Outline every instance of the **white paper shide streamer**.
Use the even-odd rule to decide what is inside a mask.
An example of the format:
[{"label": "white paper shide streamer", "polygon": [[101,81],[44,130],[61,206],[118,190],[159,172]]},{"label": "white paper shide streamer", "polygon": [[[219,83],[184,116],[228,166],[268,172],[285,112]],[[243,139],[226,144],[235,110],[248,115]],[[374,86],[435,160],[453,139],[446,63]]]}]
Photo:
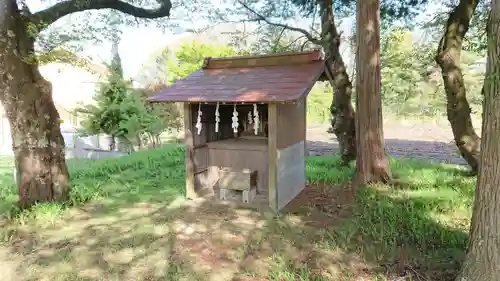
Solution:
[{"label": "white paper shide streamer", "polygon": [[248,124],[250,124],[250,126],[253,122],[252,112],[250,110],[248,113]]},{"label": "white paper shide streamer", "polygon": [[237,122],[239,121],[238,118],[238,113],[236,109],[236,104],[234,104],[234,107],[232,119],[232,124],[233,132],[236,133],[238,132],[239,123]]},{"label": "white paper shide streamer", "polygon": [[198,111],[197,122],[195,126],[197,129],[197,134],[200,135],[202,128],[201,117],[202,113],[201,108],[201,102],[199,105]]},{"label": "white paper shide streamer", "polygon": [[259,131],[260,120],[259,117],[259,113],[257,109],[257,104],[254,104],[253,106],[254,124],[254,134],[257,135]]},{"label": "white paper shide streamer", "polygon": [[216,123],[215,124],[215,131],[216,133],[219,132],[219,124],[220,120],[219,107],[219,103],[216,104],[215,119]]}]

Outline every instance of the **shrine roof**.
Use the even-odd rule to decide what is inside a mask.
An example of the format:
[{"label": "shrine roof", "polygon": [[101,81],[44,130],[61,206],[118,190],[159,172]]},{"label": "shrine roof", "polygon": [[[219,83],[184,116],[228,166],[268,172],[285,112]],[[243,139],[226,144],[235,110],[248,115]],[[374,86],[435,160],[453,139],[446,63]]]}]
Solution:
[{"label": "shrine roof", "polygon": [[291,53],[284,53],[256,56],[245,56],[226,58],[206,58],[202,67],[187,77],[153,93],[147,100],[154,102],[262,102],[266,103],[279,102],[291,102],[305,98],[315,83],[325,71],[323,55],[318,49],[314,51]]}]

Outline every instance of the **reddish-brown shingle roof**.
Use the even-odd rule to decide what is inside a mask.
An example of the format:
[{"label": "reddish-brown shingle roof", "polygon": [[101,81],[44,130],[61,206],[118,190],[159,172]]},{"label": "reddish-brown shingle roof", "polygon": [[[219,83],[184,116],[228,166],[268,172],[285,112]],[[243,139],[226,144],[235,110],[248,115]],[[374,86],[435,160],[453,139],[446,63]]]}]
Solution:
[{"label": "reddish-brown shingle roof", "polygon": [[226,58],[206,58],[202,68],[184,79],[180,80],[175,83],[152,94],[148,100],[155,102],[278,102],[286,102],[295,101],[305,97],[318,79],[324,72],[324,61],[320,51],[310,51],[312,52],[287,53],[259,56],[253,56]]}]

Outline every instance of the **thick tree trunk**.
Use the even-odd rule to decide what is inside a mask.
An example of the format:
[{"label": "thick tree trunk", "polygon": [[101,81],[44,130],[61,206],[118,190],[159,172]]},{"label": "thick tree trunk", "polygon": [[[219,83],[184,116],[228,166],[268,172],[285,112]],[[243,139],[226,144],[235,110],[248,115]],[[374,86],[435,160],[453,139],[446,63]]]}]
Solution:
[{"label": "thick tree trunk", "polygon": [[380,5],[379,0],[366,0],[357,2],[357,75],[356,92],[357,96],[356,101],[356,135],[357,149],[356,172],[356,183],[362,185],[374,182],[386,182],[391,179],[391,172],[387,155],[385,152],[381,103],[381,82],[380,59],[380,20],[379,11]]},{"label": "thick tree trunk", "polygon": [[356,144],[355,113],[353,108],[351,99],[352,95],[352,84],[347,73],[346,67],[341,55],[339,47],[340,45],[340,35],[337,30],[335,24],[332,4],[332,0],[323,0],[319,2],[321,14],[322,30],[321,38],[324,40],[323,47],[325,51],[325,57],[331,66],[332,74],[333,100],[330,108],[332,116],[332,129],[338,140],[341,157],[344,164],[347,164],[356,158]]},{"label": "thick tree trunk", "polygon": [[477,172],[480,147],[480,139],[473,126],[470,114],[471,110],[466,97],[466,91],[462,72],[460,66],[462,42],[467,31],[473,14],[478,4],[478,0],[460,0],[459,5],[455,7],[450,14],[447,22],[445,31],[440,42],[435,59],[442,71],[442,75],[447,98],[447,116],[452,128],[455,142],[462,156],[470,166],[473,172]]},{"label": "thick tree trunk", "polygon": [[23,209],[39,202],[59,202],[66,201],[69,196],[69,174],[65,163],[64,140],[60,131],[60,118],[52,100],[50,83],[43,79],[39,71],[34,56],[34,39],[29,36],[27,27],[17,7],[16,1],[10,0],[2,0],[1,3],[4,10],[0,12],[0,99],[6,112],[11,128],[13,148],[16,162],[20,205]]},{"label": "thick tree trunk", "polygon": [[488,34],[488,57],[486,75],[484,86],[483,121],[480,165],[471,225],[469,243],[464,264],[456,281],[486,281],[499,280],[500,272],[500,169],[500,82],[500,0],[492,0]]}]

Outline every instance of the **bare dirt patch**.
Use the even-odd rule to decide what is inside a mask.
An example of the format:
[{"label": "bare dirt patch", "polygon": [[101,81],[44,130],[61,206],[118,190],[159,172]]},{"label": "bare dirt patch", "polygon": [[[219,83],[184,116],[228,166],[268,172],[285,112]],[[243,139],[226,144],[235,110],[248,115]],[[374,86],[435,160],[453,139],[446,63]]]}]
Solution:
[{"label": "bare dirt patch", "polygon": [[286,206],[285,211],[291,214],[300,216],[305,225],[322,228],[334,225],[352,214],[353,209],[355,202],[355,193],[350,184],[346,182],[344,185],[334,186],[325,183],[321,184],[307,185],[305,189],[291,202]]},{"label": "bare dirt patch", "polygon": [[339,222],[348,216],[354,196],[348,188],[326,186],[310,187],[288,206],[284,215],[262,214],[248,209],[234,209],[227,205],[206,201],[194,201],[174,207],[164,207],[147,204],[139,204],[125,209],[109,210],[100,205],[96,208],[91,207],[75,210],[56,225],[44,228],[19,230],[10,242],[0,245],[0,261],[10,261],[2,264],[3,272],[11,272],[4,281],[53,280],[62,281],[101,280],[280,280],[278,274],[302,272],[330,278],[360,271],[363,275],[370,267],[362,262],[356,254],[326,250],[320,243],[323,229]]}]

